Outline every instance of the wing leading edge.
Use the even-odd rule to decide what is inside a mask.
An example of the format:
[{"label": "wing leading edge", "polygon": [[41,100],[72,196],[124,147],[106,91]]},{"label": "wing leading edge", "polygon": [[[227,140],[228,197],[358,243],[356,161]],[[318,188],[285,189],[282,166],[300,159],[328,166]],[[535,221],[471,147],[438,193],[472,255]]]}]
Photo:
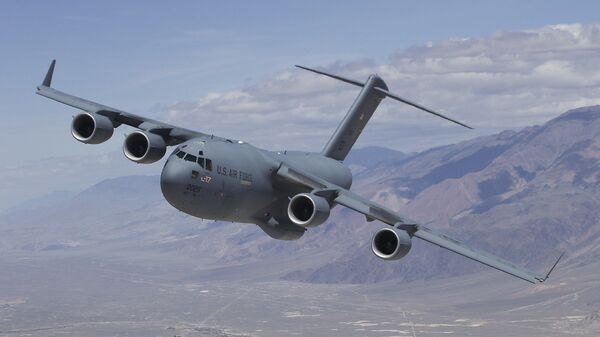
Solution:
[{"label": "wing leading edge", "polygon": [[345,189],[305,172],[302,172],[291,167],[287,163],[283,163],[277,172],[277,176],[284,180],[310,188],[316,195],[329,196],[331,201],[365,215],[368,221],[378,220],[394,227],[405,230],[412,236],[431,243],[466,257],[503,272],[534,284],[544,282],[549,276],[565,253],[561,254],[545,276],[539,276],[529,270],[486,252],[472,248],[467,245],[444,234],[429,228],[382,206],[376,204]]},{"label": "wing leading edge", "polygon": [[56,60],[53,60],[41,85],[37,87],[36,93],[40,95],[70,106],[87,112],[105,116],[110,119],[115,127],[124,124],[162,136],[169,145],[174,145],[195,137],[208,136],[207,134],[175,126],[148,118],[130,113],[91,101],[68,94],[53,88],[51,86]]}]

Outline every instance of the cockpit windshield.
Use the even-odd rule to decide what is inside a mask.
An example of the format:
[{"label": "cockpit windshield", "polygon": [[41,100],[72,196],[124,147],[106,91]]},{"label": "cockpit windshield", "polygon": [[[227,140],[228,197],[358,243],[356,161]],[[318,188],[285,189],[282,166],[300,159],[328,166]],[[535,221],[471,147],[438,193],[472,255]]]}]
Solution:
[{"label": "cockpit windshield", "polygon": [[179,149],[173,154],[179,158],[183,159],[186,161],[195,162],[201,167],[207,171],[212,171],[213,169],[212,160],[204,157],[202,157],[203,153],[203,151],[199,151],[200,156],[196,156]]}]

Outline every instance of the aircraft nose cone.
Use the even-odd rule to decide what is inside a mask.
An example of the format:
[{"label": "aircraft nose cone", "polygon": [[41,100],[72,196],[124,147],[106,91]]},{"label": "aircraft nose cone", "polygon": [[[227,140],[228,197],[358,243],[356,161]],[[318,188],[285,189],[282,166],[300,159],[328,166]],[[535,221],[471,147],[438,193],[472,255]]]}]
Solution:
[{"label": "aircraft nose cone", "polygon": [[186,176],[185,166],[171,158],[166,162],[161,174],[160,184],[163,195],[170,204],[179,209],[183,207],[184,195],[183,195]]}]

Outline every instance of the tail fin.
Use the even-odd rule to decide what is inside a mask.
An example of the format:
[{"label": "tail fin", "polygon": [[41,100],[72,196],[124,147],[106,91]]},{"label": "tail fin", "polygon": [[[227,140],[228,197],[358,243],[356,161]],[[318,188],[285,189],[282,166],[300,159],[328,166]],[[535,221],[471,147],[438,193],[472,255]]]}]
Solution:
[{"label": "tail fin", "polygon": [[296,67],[323,75],[348,83],[358,86],[363,88],[351,107],[323,150],[322,155],[338,160],[344,160],[364,128],[383,98],[389,97],[465,127],[471,129],[468,125],[464,124],[399,96],[388,91],[386,83],[377,74],[372,74],[365,83],[302,66],[296,65]]}]

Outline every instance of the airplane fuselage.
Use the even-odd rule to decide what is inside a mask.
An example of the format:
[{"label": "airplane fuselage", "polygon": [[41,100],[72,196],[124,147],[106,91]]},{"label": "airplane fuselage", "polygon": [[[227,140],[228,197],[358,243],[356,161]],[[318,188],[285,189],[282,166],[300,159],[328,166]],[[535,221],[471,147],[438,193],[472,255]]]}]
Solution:
[{"label": "airplane fuselage", "polygon": [[291,196],[304,191],[276,178],[275,173],[282,163],[287,162],[312,174],[344,188],[349,188],[352,182],[351,171],[339,161],[314,153],[291,151],[283,151],[275,152],[263,150],[244,142],[200,137],[183,142],[171,153],[161,173],[161,190],[166,200],[173,206],[183,212],[199,218],[248,223],[257,223],[268,222],[271,217],[280,222],[287,222],[287,206]]}]

